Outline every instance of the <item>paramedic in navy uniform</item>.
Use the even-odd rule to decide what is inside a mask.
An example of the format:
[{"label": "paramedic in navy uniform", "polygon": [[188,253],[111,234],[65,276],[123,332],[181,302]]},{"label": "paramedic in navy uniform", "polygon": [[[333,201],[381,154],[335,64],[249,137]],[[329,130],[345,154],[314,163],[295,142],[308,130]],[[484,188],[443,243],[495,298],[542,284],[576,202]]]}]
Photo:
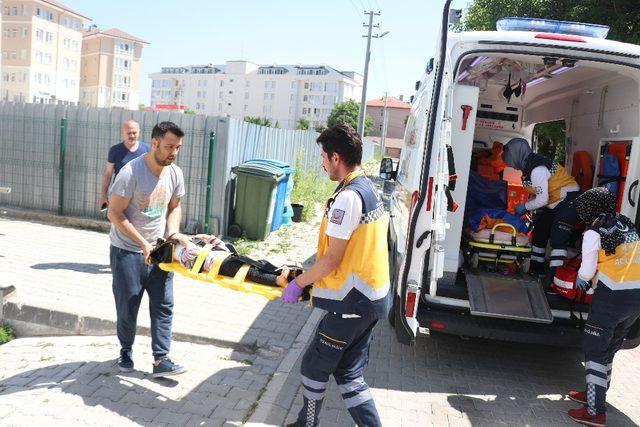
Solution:
[{"label": "paramedic in navy uniform", "polygon": [[575,202],[578,215],[585,223],[587,230],[584,234],[582,246],[582,262],[578,274],[576,285],[584,291],[595,287],[583,335],[583,349],[585,354],[586,386],[585,391],[571,391],[568,397],[584,406],[569,411],[569,416],[579,423],[592,426],[604,426],[606,422],[606,392],[610,385],[614,357],[630,329],[640,316],[640,244],[637,232],[632,222],[625,216],[616,213],[616,197],[608,188],[598,187],[587,191],[578,197]]},{"label": "paramedic in navy uniform", "polygon": [[101,190],[101,194],[98,205],[101,209],[108,201],[108,191],[113,176],[115,178],[123,166],[130,161],[145,154],[149,151],[148,145],[143,142],[139,141],[140,128],[138,123],[134,120],[127,120],[122,125],[121,130],[122,142],[113,146],[109,149],[107,163],[104,171],[102,175]]},{"label": "paramedic in navy uniform", "polygon": [[[568,173],[564,167],[544,156],[532,152],[531,148],[526,140],[521,138],[513,138],[504,146],[503,159],[509,167],[522,171],[523,188],[532,196],[526,203],[515,206],[515,212],[519,217],[528,211],[535,211],[531,260],[531,272],[540,275],[544,274],[545,259],[547,243],[551,246],[549,277],[553,277],[556,268],[562,265],[567,256],[567,248],[571,238],[577,218],[574,201],[579,194],[580,187],[572,176]],[[550,285],[551,281],[546,279],[545,287]]]},{"label": "paramedic in navy uniform", "polygon": [[376,190],[360,168],[362,153],[362,142],[353,128],[343,123],[325,130],[317,139],[322,149],[323,166],[330,179],[340,183],[332,197],[327,202],[319,234],[317,260],[310,269],[289,283],[283,292],[284,303],[296,303],[304,287],[313,284],[311,305],[327,311],[305,353],[301,368],[304,404],[293,426],[316,426],[329,377],[333,375],[349,412],[358,426],[380,426],[381,422],[370,391],[363,377],[363,371],[367,362],[374,327],[378,320],[386,316],[389,309],[389,273],[387,239],[388,217]]}]

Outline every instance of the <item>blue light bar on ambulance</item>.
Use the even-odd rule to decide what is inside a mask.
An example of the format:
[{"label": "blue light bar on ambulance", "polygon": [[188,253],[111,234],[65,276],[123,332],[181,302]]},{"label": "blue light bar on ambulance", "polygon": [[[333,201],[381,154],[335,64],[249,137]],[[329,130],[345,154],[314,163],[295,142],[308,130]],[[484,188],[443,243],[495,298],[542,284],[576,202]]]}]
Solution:
[{"label": "blue light bar on ambulance", "polygon": [[507,17],[501,19],[496,22],[497,31],[527,31],[565,34],[603,39],[607,37],[610,27],[596,24],[580,23],[567,21],[559,21],[546,19],[530,18]]}]

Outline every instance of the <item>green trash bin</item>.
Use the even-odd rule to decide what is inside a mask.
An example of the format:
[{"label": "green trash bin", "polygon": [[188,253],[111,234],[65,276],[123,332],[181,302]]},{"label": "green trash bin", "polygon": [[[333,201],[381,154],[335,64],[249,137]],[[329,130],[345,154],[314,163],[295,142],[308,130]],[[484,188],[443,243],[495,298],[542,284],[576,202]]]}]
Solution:
[{"label": "green trash bin", "polygon": [[286,176],[283,169],[272,165],[255,163],[245,163],[231,169],[237,177],[235,197],[235,223],[241,227],[248,239],[255,240],[263,240],[270,234],[276,201],[278,183]]}]

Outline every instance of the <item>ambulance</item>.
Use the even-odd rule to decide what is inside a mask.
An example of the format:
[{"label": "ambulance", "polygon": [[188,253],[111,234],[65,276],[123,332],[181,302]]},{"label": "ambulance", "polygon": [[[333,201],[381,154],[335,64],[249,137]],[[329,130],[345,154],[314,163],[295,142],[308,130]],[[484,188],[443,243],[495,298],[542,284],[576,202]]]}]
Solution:
[{"label": "ambulance", "polygon": [[[404,145],[397,168],[384,158],[380,175],[396,181],[390,199],[389,241],[393,307],[390,317],[399,342],[409,345],[415,343],[417,334],[436,332],[509,341],[564,346],[580,346],[581,326],[588,315],[588,305],[543,290],[541,285],[529,275],[520,273],[508,275],[484,271],[469,265],[465,244],[465,205],[469,195],[473,153],[496,142],[503,144],[515,137],[525,138],[535,146],[537,125],[561,121],[566,132],[565,167],[571,172],[575,152],[593,159],[593,177],[587,184],[596,186],[602,171],[601,159],[609,147],[622,148],[621,171],[615,179],[618,185],[619,211],[633,220],[639,227],[640,131],[640,46],[607,40],[607,26],[526,18],[504,18],[498,22],[496,31],[458,32],[451,30],[449,0],[444,7],[436,56],[428,61],[423,78],[418,82],[404,136]],[[640,343],[640,326],[636,323],[627,337],[624,347],[633,348]]]}]

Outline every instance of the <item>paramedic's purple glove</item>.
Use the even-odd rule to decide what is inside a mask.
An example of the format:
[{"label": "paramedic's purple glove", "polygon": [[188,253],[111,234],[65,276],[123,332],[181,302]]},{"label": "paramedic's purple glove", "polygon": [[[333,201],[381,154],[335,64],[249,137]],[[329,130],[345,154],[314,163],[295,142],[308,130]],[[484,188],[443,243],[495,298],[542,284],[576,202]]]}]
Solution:
[{"label": "paramedic's purple glove", "polygon": [[527,212],[527,209],[524,204],[520,204],[515,207],[515,215],[520,216],[521,216]]},{"label": "paramedic's purple glove", "polygon": [[303,289],[297,283],[296,279],[292,279],[282,292],[282,302],[290,304],[296,304],[302,293]]},{"label": "paramedic's purple glove", "polygon": [[585,292],[589,291],[589,290],[591,287],[591,283],[582,279],[579,276],[576,280],[576,286],[578,289],[582,289]]}]

